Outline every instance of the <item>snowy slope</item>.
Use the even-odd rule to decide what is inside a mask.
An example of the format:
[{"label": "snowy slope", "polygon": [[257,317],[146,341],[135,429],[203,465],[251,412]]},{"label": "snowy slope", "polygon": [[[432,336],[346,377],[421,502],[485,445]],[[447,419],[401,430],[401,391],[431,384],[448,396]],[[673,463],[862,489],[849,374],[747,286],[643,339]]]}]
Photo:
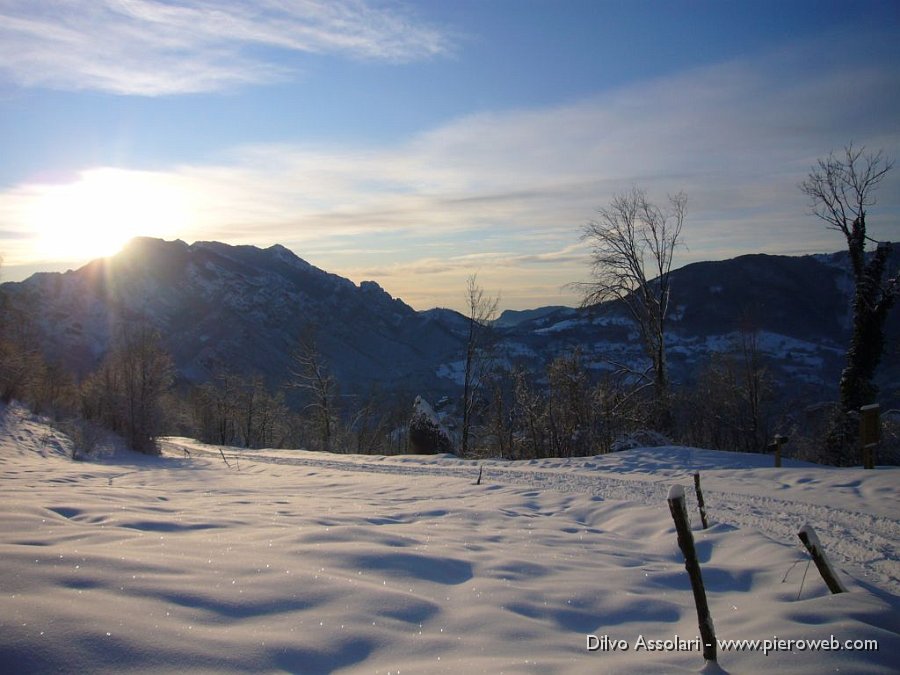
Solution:
[{"label": "snowy slope", "polygon": [[[698,633],[693,600],[664,497],[672,483],[690,484],[692,470],[701,470],[712,528],[694,531],[719,639],[878,640],[878,650],[719,651],[719,663],[726,672],[895,672],[900,639],[898,469],[842,470],[795,464],[777,470],[763,466],[771,458],[679,448],[636,450],[603,457],[518,463],[486,461],[481,485],[474,485],[479,465],[448,456],[394,458],[326,455],[306,452],[221,450],[184,439],[168,439],[162,459],[119,453],[88,464],[67,459],[68,441],[16,407],[0,412],[0,672],[121,672],[598,673],[697,672],[705,667],[699,651],[637,651],[638,640],[693,639]],[[813,566],[808,572],[795,530],[810,520],[851,592],[831,597]],[[587,651],[586,635],[626,641],[629,649]]]},{"label": "snowy slope", "polygon": [[209,242],[186,243],[140,237],[132,240],[117,256],[97,260],[66,274],[37,274],[22,282],[1,285],[12,306],[34,320],[37,341],[50,359],[81,375],[92,372],[115,338],[118,324],[144,320],[159,330],[181,376],[192,383],[204,382],[223,368],[235,374],[266,376],[271,386],[282,385],[299,337],[314,329],[317,344],[338,381],[354,390],[368,390],[374,382],[382,386],[401,383],[430,392],[435,361],[445,360],[459,348],[460,341],[441,324],[423,317],[370,280],[359,284],[317,268],[277,244],[266,249]]}]

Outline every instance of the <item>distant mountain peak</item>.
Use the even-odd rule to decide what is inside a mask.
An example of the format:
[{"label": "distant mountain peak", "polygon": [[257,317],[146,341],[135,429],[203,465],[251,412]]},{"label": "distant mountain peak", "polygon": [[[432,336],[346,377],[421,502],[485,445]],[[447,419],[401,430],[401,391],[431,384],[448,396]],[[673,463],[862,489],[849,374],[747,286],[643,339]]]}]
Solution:
[{"label": "distant mountain peak", "polygon": [[50,273],[3,285],[14,304],[34,317],[44,351],[81,375],[91,371],[111,346],[119,323],[139,316],[158,329],[181,374],[187,379],[200,383],[222,370],[264,375],[274,385],[280,385],[290,369],[291,355],[302,332],[315,326],[318,343],[330,367],[343,383],[420,382],[426,390],[436,382],[435,353],[444,361],[458,349],[458,339],[444,327],[433,325],[374,281],[364,281],[358,286],[350,280],[315,267],[279,243],[265,248],[203,240],[192,244],[149,237],[135,237],[116,256],[96,260],[68,274]]},{"label": "distant mountain peak", "polygon": [[166,240],[161,238],[145,236],[137,236],[130,239],[122,248],[122,252],[146,249],[159,249],[165,247],[175,247],[183,249],[188,247],[187,243],[180,239],[170,240]]}]

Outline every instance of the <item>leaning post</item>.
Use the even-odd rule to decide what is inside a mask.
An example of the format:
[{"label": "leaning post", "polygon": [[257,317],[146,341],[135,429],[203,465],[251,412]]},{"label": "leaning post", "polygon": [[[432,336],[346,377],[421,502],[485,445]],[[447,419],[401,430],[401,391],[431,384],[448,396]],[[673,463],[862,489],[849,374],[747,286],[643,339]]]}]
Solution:
[{"label": "leaning post", "polygon": [[692,588],[698,616],[699,628],[703,645],[703,655],[705,660],[715,662],[717,658],[717,646],[714,627],[708,604],[700,567],[686,509],[684,489],[681,485],[673,485],[670,489],[668,496],[668,502],[671,514],[675,523],[679,546],[685,559],[685,566],[688,573]]},{"label": "leaning post", "polygon": [[828,559],[813,527],[807,523],[802,527],[798,533],[800,539],[808,550],[822,577],[832,594],[842,593],[847,591],[832,567]]}]

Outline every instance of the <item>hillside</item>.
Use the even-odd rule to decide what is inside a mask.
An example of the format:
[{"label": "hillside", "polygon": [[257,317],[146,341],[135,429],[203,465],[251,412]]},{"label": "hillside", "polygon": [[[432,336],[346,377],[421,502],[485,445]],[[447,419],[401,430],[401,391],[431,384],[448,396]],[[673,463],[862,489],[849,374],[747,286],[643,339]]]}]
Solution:
[{"label": "hillside", "polygon": [[[758,254],[741,256],[730,260],[693,263],[672,272],[672,303],[667,332],[667,355],[674,381],[689,384],[712,354],[736,350],[743,330],[756,334],[761,353],[782,384],[813,388],[821,399],[836,396],[836,385],[845,361],[846,346],[849,342],[852,281],[845,253],[795,257]],[[647,364],[636,331],[625,309],[613,302],[585,309],[561,308],[518,321],[503,330],[503,345],[511,360],[545,360],[579,346],[591,366],[599,372],[614,370],[613,363],[628,365],[638,371]],[[900,402],[900,311],[895,311],[888,322],[886,349],[878,378],[885,401]],[[895,249],[892,264],[894,270],[900,269],[900,250]]]}]

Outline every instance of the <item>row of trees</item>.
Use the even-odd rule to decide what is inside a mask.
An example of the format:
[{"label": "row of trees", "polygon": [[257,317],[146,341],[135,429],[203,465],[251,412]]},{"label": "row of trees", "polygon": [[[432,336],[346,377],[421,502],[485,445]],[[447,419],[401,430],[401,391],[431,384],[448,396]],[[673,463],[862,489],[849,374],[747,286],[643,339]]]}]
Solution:
[{"label": "row of trees", "polygon": [[102,428],[117,433],[131,447],[142,452],[155,452],[155,438],[166,428],[165,399],[173,380],[174,371],[171,360],[163,349],[158,333],[143,325],[126,325],[121,328],[112,348],[94,373],[78,384],[71,374],[57,364],[47,361],[39,349],[36,331],[26,315],[7,306],[4,297],[0,295],[0,365],[0,400],[7,404],[14,399],[24,401],[36,413],[48,415],[57,420],[75,439],[82,450],[90,451]]},{"label": "row of trees", "polygon": [[[592,455],[624,447],[634,435],[644,433],[643,442],[671,439],[697,446],[735,450],[762,451],[778,420],[779,402],[772,378],[762,358],[757,332],[748,329],[740,332],[730,350],[713,355],[688,381],[667,389],[664,405],[660,403],[657,392],[630,369],[587,359],[578,347],[553,359],[538,373],[522,364],[509,366],[511,360],[497,351],[480,350],[478,357],[489,363],[484,378],[473,388],[479,393],[471,404],[468,456],[489,455],[514,459]],[[661,406],[669,413],[668,421],[660,418]]]},{"label": "row of trees", "polygon": [[221,370],[206,384],[188,389],[186,415],[182,415],[180,423],[183,433],[212,444],[253,448],[266,447],[284,447],[298,436],[296,418],[288,411],[282,391],[274,394],[268,390],[262,376],[243,377]]},{"label": "row of trees", "polygon": [[407,451],[406,437],[393,432],[405,428],[412,404],[400,406],[396,397],[374,390],[365,395],[358,394],[343,396],[325,358],[317,348],[314,331],[310,330],[300,339],[292,357],[292,366],[286,381],[269,386],[261,375],[247,376],[221,371],[201,386],[185,386],[174,407],[182,413],[174,420],[178,432],[212,444],[251,448],[301,448],[320,451],[388,454]]}]

